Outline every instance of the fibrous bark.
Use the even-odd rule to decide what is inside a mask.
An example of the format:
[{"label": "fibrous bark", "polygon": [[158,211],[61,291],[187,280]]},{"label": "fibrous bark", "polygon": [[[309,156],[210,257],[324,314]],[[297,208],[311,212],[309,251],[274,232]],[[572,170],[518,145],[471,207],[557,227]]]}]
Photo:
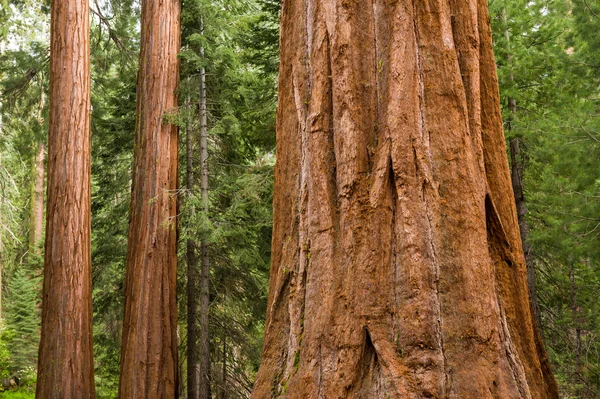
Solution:
[{"label": "fibrous bark", "polygon": [[50,76],[47,205],[41,335],[39,352],[36,397],[46,399],[95,398],[93,366],[91,277],[90,204],[90,85],[89,2],[85,0],[52,1],[51,21]]},{"label": "fibrous bark", "polygon": [[530,310],[525,267],[505,148],[486,0],[287,0],[283,2],[274,209],[273,251],[263,359],[252,398],[286,397],[293,398],[557,398],[557,389]]},{"label": "fibrous bark", "polygon": [[179,65],[177,57],[180,47],[180,1],[144,0],[142,4],[141,31],[141,44],[137,91],[137,117],[134,159],[133,184],[130,215],[125,293],[125,307],[121,356],[121,369],[119,397],[124,399],[137,398],[175,398],[178,394],[176,273],[177,269],[177,201],[178,129],[171,119],[177,106],[176,88],[178,83]]}]

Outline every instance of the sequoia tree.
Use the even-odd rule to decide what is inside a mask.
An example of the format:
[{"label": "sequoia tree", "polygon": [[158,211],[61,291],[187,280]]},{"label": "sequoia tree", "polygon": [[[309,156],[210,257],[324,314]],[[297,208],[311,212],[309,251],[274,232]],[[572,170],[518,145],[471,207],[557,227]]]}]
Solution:
[{"label": "sequoia tree", "polygon": [[299,398],[558,398],[557,389],[530,309],[525,266],[502,129],[497,81],[486,0],[370,0],[288,0],[283,3],[281,18],[281,51],[271,275],[263,356],[252,398],[282,397]]},{"label": "sequoia tree", "polygon": [[46,230],[41,335],[39,353],[36,398],[82,399],[95,397],[93,369],[91,274],[90,211],[90,75],[89,0],[52,1],[51,20],[49,121]]},{"label": "sequoia tree", "polygon": [[125,291],[125,307],[121,356],[121,368],[119,398],[175,398],[178,390],[176,277],[177,279],[177,219],[178,129],[173,120],[177,104],[176,90],[179,76],[179,63],[177,57],[180,47],[180,1],[144,0],[142,4],[140,49],[137,95],[137,118],[134,155],[133,186],[131,201]]}]

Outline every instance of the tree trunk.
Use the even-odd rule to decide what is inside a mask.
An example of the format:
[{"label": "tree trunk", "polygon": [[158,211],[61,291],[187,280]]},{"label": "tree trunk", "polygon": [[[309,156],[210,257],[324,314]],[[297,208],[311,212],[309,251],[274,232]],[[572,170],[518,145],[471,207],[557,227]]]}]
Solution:
[{"label": "tree trunk", "polygon": [[579,325],[578,310],[576,290],[575,274],[574,267],[574,262],[571,260],[569,260],[569,273],[571,296],[571,309],[573,321],[575,328],[575,332],[576,346],[575,350],[576,372],[580,378],[582,374],[582,365],[581,358],[582,352],[581,329]]},{"label": "tree trunk", "polygon": [[525,216],[527,212],[523,186],[523,172],[524,170],[523,157],[520,146],[520,140],[517,136],[509,140],[511,163],[511,178],[512,186],[517,212],[520,235],[526,264],[527,274],[527,281],[531,304],[537,326],[539,329],[541,326],[541,318],[539,306],[537,299],[536,278],[531,246],[528,242],[528,237],[530,228]]},{"label": "tree trunk", "polygon": [[90,83],[89,1],[85,0],[52,1],[51,22],[50,69],[50,107],[49,118],[47,208],[41,335],[39,351],[36,397],[47,399],[55,398],[68,399],[95,398],[93,369],[91,274],[90,209]]},{"label": "tree trunk", "polygon": [[[209,288],[210,268],[207,243],[204,239],[200,244],[201,256],[200,285],[200,339],[199,380],[200,384],[199,389],[199,399],[211,399],[210,358],[209,307]],[[206,78],[205,69],[203,67],[200,74],[201,79],[200,98],[200,105],[201,161],[201,197],[204,207],[204,211],[207,215],[209,210],[208,185],[208,132],[207,119],[206,96]],[[203,48],[200,54],[204,54]]]},{"label": "tree trunk", "polygon": [[[198,315],[198,297],[197,293],[198,271],[198,260],[196,254],[196,242],[189,237],[186,244],[187,276],[187,385],[188,399],[198,399],[198,377],[199,373],[198,366],[198,327],[197,323]],[[194,183],[193,160],[193,138],[191,124],[187,122],[186,131],[186,185],[188,197],[192,194]],[[189,99],[185,102],[189,113]]]},{"label": "tree trunk", "polygon": [[43,235],[44,198],[44,188],[45,166],[44,162],[45,152],[45,147],[44,143],[39,143],[37,148],[33,172],[34,170],[34,179],[32,187],[30,218],[29,245],[29,252],[34,253],[39,252],[37,250],[37,246]]},{"label": "tree trunk", "polygon": [[177,219],[178,127],[170,121],[177,108],[176,90],[179,76],[179,63],[177,57],[180,47],[180,1],[142,0],[140,51],[137,93],[137,120],[135,144],[132,197],[131,201],[125,291],[125,307],[121,356],[120,398],[173,398],[178,397],[177,324],[176,280],[177,276]]},{"label": "tree trunk", "polygon": [[[45,153],[45,146],[43,142],[39,142],[37,146],[36,154],[33,167],[33,180],[31,197],[30,220],[29,243],[29,249],[30,253],[36,253],[38,244],[43,236],[44,199],[44,189],[45,167],[44,161]],[[40,99],[38,118],[38,123],[42,126],[44,125],[43,112],[45,105],[45,95],[42,87]]]},{"label": "tree trunk", "polygon": [[221,394],[220,399],[226,399],[227,393],[226,387],[227,383],[227,352],[226,337],[225,328],[223,328],[222,357],[222,373]]},{"label": "tree trunk", "polygon": [[273,252],[263,359],[252,397],[325,398],[558,398],[557,390],[543,346],[533,324],[525,268],[503,134],[487,4],[486,0],[356,1],[322,0],[290,0],[283,2],[274,206]]},{"label": "tree trunk", "polygon": [[[3,226],[3,219],[4,197],[4,183],[0,183],[0,323],[3,319],[2,303],[3,295],[3,274],[5,266],[4,263],[4,255]],[[1,96],[0,98],[0,136],[3,132],[2,125],[2,109]],[[2,155],[0,152],[0,172],[2,167]]]},{"label": "tree trunk", "polygon": [[[2,321],[3,317],[2,309],[3,285],[4,257],[3,253],[4,249],[3,234],[3,213],[4,191],[4,184],[0,182],[0,322]],[[2,111],[3,105],[2,99],[2,95],[0,92],[0,136],[4,135],[3,121],[2,117],[3,113]],[[5,51],[5,42],[2,40],[0,40],[0,55],[3,56]],[[2,156],[0,153],[0,172],[2,167]]]}]

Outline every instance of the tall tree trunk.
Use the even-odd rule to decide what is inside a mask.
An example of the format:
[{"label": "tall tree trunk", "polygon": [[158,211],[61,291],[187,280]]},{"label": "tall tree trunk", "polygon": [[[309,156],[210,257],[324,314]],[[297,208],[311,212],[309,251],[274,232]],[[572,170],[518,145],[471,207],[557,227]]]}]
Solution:
[{"label": "tall tree trunk", "polygon": [[[33,180],[31,196],[30,219],[29,244],[29,252],[34,254],[37,250],[37,246],[43,235],[44,199],[44,189],[45,167],[44,161],[45,155],[45,144],[41,141],[37,146],[33,167]],[[40,102],[38,114],[38,123],[42,126],[44,125],[43,112],[45,105],[45,95],[42,87],[40,98]]]},{"label": "tall tree trunk", "polygon": [[223,335],[222,340],[223,338],[222,347],[222,375],[221,394],[220,398],[222,399],[226,399],[227,393],[226,387],[227,383],[227,352],[226,337],[227,339],[226,333],[224,328]]},{"label": "tall tree trunk", "polygon": [[[198,297],[197,293],[198,273],[198,260],[196,254],[196,242],[189,237],[186,244],[187,276],[187,382],[188,399],[198,399],[199,370],[198,363]],[[191,195],[194,188],[193,153],[193,134],[189,120],[186,127],[186,184],[188,199]],[[186,101],[186,107],[189,113],[189,97]]]},{"label": "tall tree trunk", "polygon": [[[0,183],[0,322],[3,318],[2,306],[3,288],[4,257],[3,250],[4,252],[3,230],[2,226],[3,222],[3,213],[4,191],[4,183]],[[2,114],[3,116],[3,108],[2,95],[0,92],[0,136],[3,136],[4,132],[3,121]],[[3,56],[5,52],[5,42],[2,40],[0,40],[0,55]],[[0,172],[2,167],[2,156],[0,153]]]},{"label": "tall tree trunk", "polygon": [[46,399],[54,398],[67,399],[95,398],[93,366],[91,275],[90,206],[90,82],[89,2],[85,0],[52,1],[51,22],[50,69],[50,105],[49,118],[47,208],[41,334],[39,352],[36,397]]},{"label": "tall tree trunk", "polygon": [[405,0],[393,1],[290,0],[283,2],[274,206],[273,253],[263,359],[252,397],[325,398],[558,398],[557,390],[545,352],[534,327],[527,289],[526,271],[506,155],[486,0]]},{"label": "tall tree trunk", "polygon": [[[206,240],[202,240],[200,245],[201,257],[200,282],[200,348],[199,371],[200,375],[199,380],[199,399],[211,399],[210,357],[209,306],[209,288],[210,268],[208,250],[208,246]],[[201,197],[203,204],[205,213],[208,214],[209,209],[208,186],[208,133],[206,99],[206,76],[205,69],[202,67],[200,75],[201,80],[200,89],[200,109],[201,169]],[[203,48],[200,54],[204,54]]]},{"label": "tall tree trunk", "polygon": [[575,349],[576,371],[581,378],[582,371],[581,352],[582,352],[581,329],[579,323],[578,313],[577,296],[575,277],[574,263],[573,260],[569,260],[569,274],[571,295],[571,309],[573,321],[575,328],[576,347]]},{"label": "tall tree trunk", "polygon": [[180,1],[142,0],[140,51],[137,93],[137,124],[136,129],[132,196],[131,201],[125,291],[125,302],[119,394],[120,398],[173,398],[178,397],[177,324],[176,280],[177,276],[177,219],[178,127],[169,120],[177,107],[176,91],[179,75],[179,63],[177,57],[180,47]]},{"label": "tall tree trunk", "polygon": [[[2,303],[3,295],[3,283],[4,261],[3,221],[4,195],[4,183],[0,181],[0,323],[3,319]],[[0,99],[0,136],[3,132],[2,125],[2,109],[1,96]],[[2,166],[2,155],[0,152],[0,173]]]},{"label": "tall tree trunk", "polygon": [[38,143],[35,160],[33,171],[34,171],[34,181],[32,185],[31,205],[30,214],[29,249],[30,252],[35,253],[37,250],[37,246],[43,235],[44,198],[44,188],[45,166],[44,162],[45,152],[45,147],[44,143]]}]

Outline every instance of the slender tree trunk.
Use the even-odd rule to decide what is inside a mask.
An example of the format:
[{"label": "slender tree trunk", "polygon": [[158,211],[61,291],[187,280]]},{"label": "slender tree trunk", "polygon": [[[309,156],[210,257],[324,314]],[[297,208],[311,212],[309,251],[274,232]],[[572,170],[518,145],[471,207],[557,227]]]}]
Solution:
[{"label": "slender tree trunk", "polygon": [[[201,257],[200,282],[200,348],[199,371],[200,374],[199,399],[211,399],[210,358],[209,306],[209,288],[210,268],[207,241],[202,240],[200,245]],[[205,69],[202,67],[200,75],[201,82],[200,87],[200,119],[201,171],[201,197],[203,204],[205,213],[208,214],[209,209],[208,186],[208,133],[206,99],[206,78]],[[200,54],[204,54],[203,48]]]},{"label": "slender tree trunk", "polygon": [[36,397],[46,399],[95,398],[92,332],[92,326],[90,214],[90,82],[89,2],[85,0],[52,1],[51,22],[50,68],[50,101],[48,147],[48,166],[47,209],[41,335],[39,351]]},{"label": "slender tree trunk", "polygon": [[[3,282],[4,260],[4,256],[3,225],[4,191],[4,183],[0,182],[0,323],[3,319],[2,303],[3,295]],[[2,124],[2,111],[1,96],[0,99],[0,137],[3,133]],[[2,155],[0,152],[0,172],[2,167]]]},{"label": "slender tree trunk", "polygon": [[402,0],[394,1],[290,0],[283,2],[274,206],[273,254],[263,357],[252,398],[329,398],[559,398],[545,352],[534,327],[527,288],[526,272],[506,154],[486,0]]},{"label": "slender tree trunk", "polygon": [[575,330],[576,346],[575,350],[576,366],[576,370],[579,376],[581,376],[582,368],[581,356],[582,348],[581,333],[581,329],[579,325],[578,312],[576,284],[575,279],[574,263],[571,259],[569,262],[569,275],[570,281],[571,299],[571,308],[573,320],[573,324],[575,325]]},{"label": "slender tree trunk", "polygon": [[121,356],[121,369],[119,397],[123,399],[140,398],[158,398],[171,399],[178,396],[177,325],[176,281],[177,277],[177,219],[178,127],[168,120],[177,109],[176,91],[179,74],[179,63],[177,57],[180,47],[180,1],[142,0],[141,47],[137,91],[137,121],[135,143],[134,164],[125,290],[125,307]]},{"label": "slender tree trunk", "polygon": [[[199,374],[198,363],[198,297],[197,293],[198,273],[198,260],[196,254],[196,242],[192,239],[188,237],[186,250],[187,268],[187,343],[187,385],[188,399],[198,399],[198,378]],[[188,197],[192,194],[194,188],[193,153],[193,133],[189,121],[186,127],[186,185]],[[186,103],[189,112],[189,98]]]},{"label": "slender tree trunk", "polygon": [[39,143],[37,147],[34,170],[34,181],[32,189],[30,223],[29,246],[31,252],[36,252],[37,245],[43,236],[44,199],[44,188],[45,166],[44,162],[45,152],[45,147],[44,143]]},{"label": "slender tree trunk", "polygon": [[[3,288],[4,255],[3,228],[1,227],[3,222],[3,213],[4,191],[4,184],[0,182],[0,322],[3,318],[2,306]],[[3,108],[2,95],[0,92],[0,136],[3,136],[4,132],[3,123]],[[0,55],[4,55],[5,49],[5,43],[2,39],[0,42]],[[2,157],[0,153],[0,169],[2,166]]]},{"label": "slender tree trunk", "polygon": [[[44,199],[44,189],[45,167],[44,159],[45,157],[45,144],[41,142],[37,144],[36,154],[33,169],[33,180],[31,197],[30,220],[29,243],[29,249],[30,253],[35,253],[38,245],[43,235]],[[38,123],[42,126],[44,125],[43,112],[45,105],[45,95],[42,87],[38,117]]]},{"label": "slender tree trunk", "polygon": [[226,391],[227,380],[227,352],[226,337],[225,330],[223,334],[222,353],[222,376],[221,395],[221,399],[226,399],[227,394],[226,396],[227,390]]}]

